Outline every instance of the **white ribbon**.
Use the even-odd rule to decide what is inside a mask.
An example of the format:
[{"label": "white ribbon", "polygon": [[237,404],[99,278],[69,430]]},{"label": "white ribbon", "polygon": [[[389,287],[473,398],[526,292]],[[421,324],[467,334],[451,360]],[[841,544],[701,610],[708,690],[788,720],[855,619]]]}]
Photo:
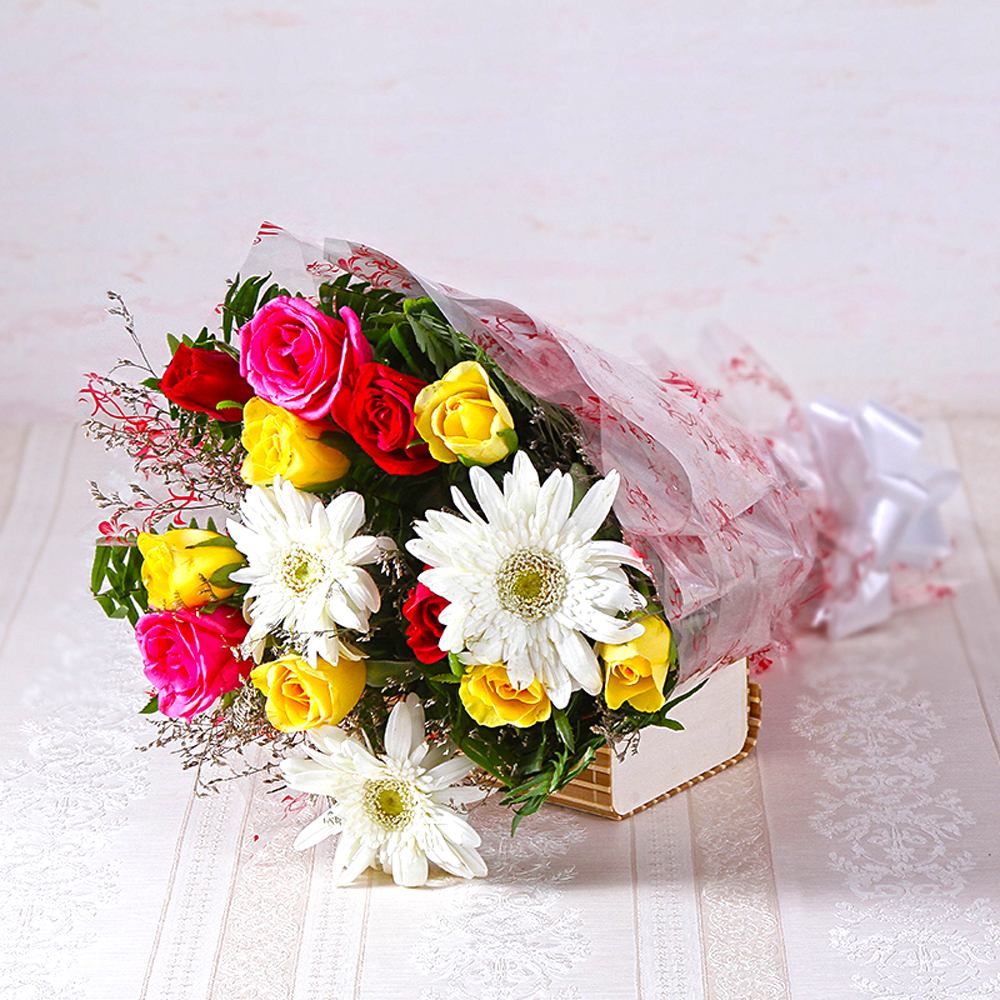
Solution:
[{"label": "white ribbon", "polygon": [[811,404],[806,411],[819,477],[822,481],[830,523],[823,526],[837,544],[827,561],[828,595],[816,617],[815,624],[825,623],[831,637],[845,636],[887,620],[891,613],[890,567],[897,564],[928,570],[948,555],[951,546],[938,509],[958,485],[958,472],[925,464],[917,457],[923,434],[920,425],[872,401],[857,410],[824,400]]}]

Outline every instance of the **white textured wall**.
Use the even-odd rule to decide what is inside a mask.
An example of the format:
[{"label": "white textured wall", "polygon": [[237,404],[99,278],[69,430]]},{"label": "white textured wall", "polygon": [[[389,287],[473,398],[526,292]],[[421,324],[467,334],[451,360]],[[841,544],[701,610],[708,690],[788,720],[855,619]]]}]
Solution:
[{"label": "white textured wall", "polygon": [[303,235],[358,238],[451,285],[508,299],[606,346],[644,338],[683,355],[704,323],[721,319],[751,340],[805,398],[825,391],[852,402],[872,393],[917,415],[939,411],[1000,412],[1000,5],[995,2],[575,2],[384,2],[156,0],[6,0],[0,7],[0,283],[0,419],[72,415],[80,371],[106,367],[124,347],[116,322],[103,315],[105,288],[125,294],[150,345],[202,324],[265,217]]}]

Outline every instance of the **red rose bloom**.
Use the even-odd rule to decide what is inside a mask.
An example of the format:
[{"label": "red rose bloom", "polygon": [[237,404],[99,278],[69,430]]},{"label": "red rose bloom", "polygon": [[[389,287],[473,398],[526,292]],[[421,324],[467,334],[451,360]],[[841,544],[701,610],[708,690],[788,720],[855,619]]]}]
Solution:
[{"label": "red rose bloom", "polygon": [[383,470],[396,475],[419,475],[434,468],[439,464],[430,456],[427,444],[421,440],[415,429],[413,406],[415,398],[425,386],[425,382],[370,361],[358,367],[345,381],[333,399],[331,416]]},{"label": "red rose bloom", "polygon": [[425,663],[435,663],[447,654],[438,646],[438,641],[444,629],[439,620],[439,613],[450,603],[430,590],[423,583],[418,583],[403,606],[403,613],[409,623],[406,630],[407,642],[420,662]]},{"label": "red rose bloom", "polygon": [[206,413],[220,420],[237,421],[242,417],[241,410],[233,408],[218,410],[218,403],[229,400],[245,404],[254,394],[253,389],[240,374],[238,361],[225,352],[191,347],[181,343],[161,379],[160,389],[167,398],[184,409]]}]

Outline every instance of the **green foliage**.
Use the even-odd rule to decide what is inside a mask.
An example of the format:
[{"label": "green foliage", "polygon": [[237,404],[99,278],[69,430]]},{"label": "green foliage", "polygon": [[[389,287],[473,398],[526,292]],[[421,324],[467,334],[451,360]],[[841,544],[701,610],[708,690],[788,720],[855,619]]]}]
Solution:
[{"label": "green foliage", "polygon": [[268,284],[271,274],[263,276],[253,276],[241,282],[238,274],[230,286],[222,304],[222,331],[225,344],[230,345],[234,327],[237,329],[251,319],[258,309],[272,299],[281,295],[291,295],[288,291],[275,283]]},{"label": "green foliage", "polygon": [[101,541],[96,546],[91,578],[91,590],[105,614],[111,618],[127,618],[133,628],[147,607],[147,593],[141,579],[143,557],[137,546],[108,544]]}]

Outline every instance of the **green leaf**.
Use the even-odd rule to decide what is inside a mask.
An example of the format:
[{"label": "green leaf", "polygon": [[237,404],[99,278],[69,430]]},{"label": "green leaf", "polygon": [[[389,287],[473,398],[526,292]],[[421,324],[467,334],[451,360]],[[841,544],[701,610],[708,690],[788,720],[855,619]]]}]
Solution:
[{"label": "green leaf", "polygon": [[440,377],[461,360],[472,360],[476,355],[476,347],[447,323],[438,318],[432,299],[407,300],[403,305],[405,315],[417,346],[426,356]]},{"label": "green leaf", "polygon": [[111,546],[99,543],[95,548],[91,579],[91,591],[96,595],[100,590],[101,586],[104,581],[107,568],[111,554]]},{"label": "green leaf", "polygon": [[705,677],[699,684],[675,699],[666,703],[659,711],[664,714],[672,709],[676,706],[694,695],[707,683],[709,678]]},{"label": "green leaf", "polygon": [[449,652],[448,655],[448,662],[453,674],[460,679],[464,674],[467,668],[461,662],[456,654]]},{"label": "green leaf", "polygon": [[598,745],[590,744],[585,750],[582,757],[578,761],[564,776],[564,785],[567,784],[584,771],[592,762],[596,755]]},{"label": "green leaf", "polygon": [[141,709],[139,714],[152,714],[158,711],[158,693],[152,696],[145,706]]},{"label": "green leaf", "polygon": [[511,836],[513,837],[522,820],[528,816],[537,812],[546,801],[547,796],[539,796],[529,800],[516,811],[511,826]]},{"label": "green leaf", "polygon": [[181,343],[174,335],[169,333],[167,335],[168,345],[171,355],[175,355]]},{"label": "green leaf", "polygon": [[656,726],[676,731],[681,731],[685,728],[679,721],[672,719],[664,719],[652,723]]},{"label": "green leaf", "polygon": [[504,442],[508,449],[508,453],[512,454],[518,450],[519,445],[518,436],[515,430],[511,429],[504,429],[498,432],[497,436]]},{"label": "green leaf", "polygon": [[300,491],[312,494],[326,494],[334,491],[341,480],[334,480],[321,483],[306,485],[302,485],[297,487]]},{"label": "green leaf", "polygon": [[246,564],[242,561],[231,563],[219,568],[208,579],[208,583],[212,586],[218,588],[229,588],[235,586],[234,582],[230,580],[230,574],[241,568]]},{"label": "green leaf", "polygon": [[521,764],[521,773],[526,774],[533,774],[539,771],[542,767],[548,743],[547,736],[543,728],[540,741],[537,747],[531,752],[523,757]]},{"label": "green leaf", "polygon": [[502,778],[504,767],[502,758],[497,752],[495,746],[470,736],[466,736],[459,743],[460,749],[476,764],[495,776]]},{"label": "green leaf", "polygon": [[365,663],[367,673],[366,682],[369,686],[382,688],[391,679],[404,675],[408,672],[420,668],[414,660],[385,660],[367,659]]},{"label": "green leaf", "polygon": [[398,326],[394,325],[389,330],[390,338],[393,344],[403,357],[411,370],[412,371],[419,369],[413,358]]},{"label": "green leaf", "polygon": [[95,599],[107,616],[111,617],[117,606],[111,595],[106,593],[95,595]]},{"label": "green leaf", "polygon": [[[205,547],[230,547],[235,549],[235,543],[233,539],[226,535],[221,534],[216,538],[206,539],[202,541],[186,546],[186,548],[191,549]],[[208,521],[209,526],[208,530],[214,530],[212,518]]]},{"label": "green leaf", "polygon": [[242,411],[245,404],[239,402],[234,400],[222,400],[215,404],[217,410],[238,409]]},{"label": "green leaf", "polygon": [[321,434],[318,440],[324,446],[336,449],[346,454],[348,450],[353,448],[353,442],[351,438],[343,432],[331,430],[324,430]]},{"label": "green leaf", "polygon": [[575,747],[575,739],[572,727],[564,709],[553,708],[552,716],[558,736],[562,742],[571,753]]},{"label": "green leaf", "polygon": [[[96,584],[95,598],[107,617],[118,618],[126,617],[134,624],[146,606],[147,594],[141,579],[143,557],[137,546],[121,545],[99,545],[98,549],[105,549],[104,553],[95,553],[95,564],[92,574],[92,584]],[[102,582],[107,585],[103,592],[96,593]]]}]

